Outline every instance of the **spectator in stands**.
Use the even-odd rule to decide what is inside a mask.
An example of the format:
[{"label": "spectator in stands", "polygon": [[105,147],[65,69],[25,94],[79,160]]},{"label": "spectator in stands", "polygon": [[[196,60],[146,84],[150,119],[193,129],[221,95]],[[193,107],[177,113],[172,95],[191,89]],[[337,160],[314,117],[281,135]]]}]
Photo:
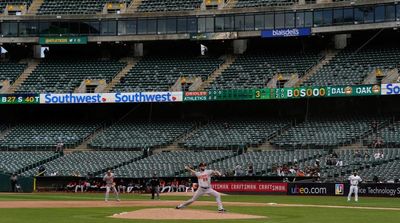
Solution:
[{"label": "spectator in stands", "polygon": [[126,188],[126,187],[125,183],[123,179],[120,179],[119,183],[117,187],[119,193],[121,193],[121,189],[123,194],[124,192],[125,194]]},{"label": "spectator in stands", "polygon": [[381,159],[381,154],[379,150],[378,152],[374,153],[374,159],[377,160]]},{"label": "spectator in stands", "polygon": [[284,173],[282,171],[282,167],[281,166],[277,166],[276,170],[277,176],[284,176]]},{"label": "spectator in stands", "polygon": [[370,156],[367,150],[366,152],[365,150],[364,154],[364,158],[370,158]]},{"label": "spectator in stands", "polygon": [[296,172],[296,176],[299,177],[304,177],[305,175],[305,174],[302,170],[298,169]]},{"label": "spectator in stands", "polygon": [[343,161],[340,159],[338,159],[336,163],[337,168],[338,167],[342,167],[343,165]]},{"label": "spectator in stands", "polygon": [[58,153],[62,153],[64,149],[64,143],[62,142],[58,142],[60,143],[57,143],[56,147],[56,151],[54,152]]},{"label": "spectator in stands", "polygon": [[318,159],[316,159],[314,166],[319,168],[320,166],[320,160]]},{"label": "spectator in stands", "polygon": [[234,176],[241,176],[242,174],[242,168],[240,164],[236,164],[234,171],[235,171]]},{"label": "spectator in stands", "polygon": [[356,158],[361,158],[361,154],[359,150],[356,150],[354,156]]},{"label": "spectator in stands", "polygon": [[373,182],[377,183],[381,183],[378,177],[378,176],[375,175],[373,178]]},{"label": "spectator in stands", "polygon": [[11,192],[17,192],[17,183],[18,179],[17,174],[13,173],[10,178],[11,186]]},{"label": "spectator in stands", "polygon": [[248,166],[247,171],[247,176],[254,176],[254,170],[253,165],[251,162]]},{"label": "spectator in stands", "polygon": [[39,168],[37,176],[44,176],[46,172],[46,170],[44,166],[42,164]]},{"label": "spectator in stands", "polygon": [[378,124],[376,120],[374,120],[371,125],[372,131],[375,135],[376,134],[378,129]]},{"label": "spectator in stands", "polygon": [[285,176],[287,176],[289,172],[289,169],[287,165],[285,163],[282,167],[282,172],[283,172]]},{"label": "spectator in stands", "polygon": [[296,173],[296,171],[292,165],[289,169],[289,173],[292,175],[295,175]]}]

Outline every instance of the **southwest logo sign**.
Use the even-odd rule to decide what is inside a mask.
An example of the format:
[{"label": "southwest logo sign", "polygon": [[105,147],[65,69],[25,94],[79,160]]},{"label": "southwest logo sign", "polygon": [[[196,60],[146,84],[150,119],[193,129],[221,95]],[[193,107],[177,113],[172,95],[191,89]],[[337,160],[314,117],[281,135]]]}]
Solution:
[{"label": "southwest logo sign", "polygon": [[40,104],[75,104],[108,103],[140,103],[163,102],[179,102],[183,101],[182,92],[135,92],[133,93],[78,93],[56,94],[49,93],[45,94],[40,94]]},{"label": "southwest logo sign", "polygon": [[311,34],[311,28],[294,28],[292,29],[277,29],[263,30],[261,33],[261,37],[264,38],[268,38],[287,37],[291,37],[306,36],[310,36]]}]

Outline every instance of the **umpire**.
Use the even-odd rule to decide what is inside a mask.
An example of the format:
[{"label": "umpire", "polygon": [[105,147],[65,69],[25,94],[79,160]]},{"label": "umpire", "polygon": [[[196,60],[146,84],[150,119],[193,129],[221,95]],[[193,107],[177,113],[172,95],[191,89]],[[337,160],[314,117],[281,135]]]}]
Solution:
[{"label": "umpire", "polygon": [[155,192],[157,195],[157,199],[161,199],[159,197],[159,189],[160,181],[156,174],[154,173],[153,177],[150,181],[151,191],[152,197],[150,198],[154,200]]}]

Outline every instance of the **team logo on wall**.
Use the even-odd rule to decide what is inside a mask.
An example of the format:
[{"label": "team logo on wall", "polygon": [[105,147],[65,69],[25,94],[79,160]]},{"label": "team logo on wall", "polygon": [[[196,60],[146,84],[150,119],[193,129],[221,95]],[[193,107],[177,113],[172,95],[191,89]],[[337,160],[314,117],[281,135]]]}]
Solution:
[{"label": "team logo on wall", "polygon": [[335,195],[344,195],[344,184],[335,184]]},{"label": "team logo on wall", "polygon": [[380,86],[378,85],[374,85],[372,88],[372,92],[375,94],[379,94],[380,92]]},{"label": "team logo on wall", "polygon": [[350,95],[351,95],[353,90],[352,87],[348,86],[345,88],[345,94]]}]

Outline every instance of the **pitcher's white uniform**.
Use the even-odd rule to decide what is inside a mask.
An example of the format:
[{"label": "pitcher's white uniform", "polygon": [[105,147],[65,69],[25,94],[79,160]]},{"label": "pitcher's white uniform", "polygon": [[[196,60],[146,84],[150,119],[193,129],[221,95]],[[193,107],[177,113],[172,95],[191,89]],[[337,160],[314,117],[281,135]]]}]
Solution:
[{"label": "pitcher's white uniform", "polygon": [[220,194],[212,188],[211,183],[211,178],[215,171],[211,170],[203,170],[205,171],[195,172],[195,175],[198,179],[198,189],[195,193],[193,197],[189,200],[179,205],[177,208],[183,208],[189,205],[195,201],[201,196],[205,194],[209,194],[215,197],[218,206],[218,210],[224,210],[222,203]]},{"label": "pitcher's white uniform", "polygon": [[114,184],[114,174],[112,173],[111,172],[109,176],[106,172],[106,174],[103,178],[103,182],[104,180],[106,183],[106,188],[105,201],[108,201],[110,189],[111,191],[111,188],[116,196],[117,201],[119,201],[119,195]]},{"label": "pitcher's white uniform", "polygon": [[348,179],[350,182],[350,190],[348,196],[348,201],[352,200],[351,199],[352,193],[356,194],[355,195],[355,200],[357,203],[358,199],[358,184],[362,181],[361,177],[356,175],[357,176],[351,175]]}]

